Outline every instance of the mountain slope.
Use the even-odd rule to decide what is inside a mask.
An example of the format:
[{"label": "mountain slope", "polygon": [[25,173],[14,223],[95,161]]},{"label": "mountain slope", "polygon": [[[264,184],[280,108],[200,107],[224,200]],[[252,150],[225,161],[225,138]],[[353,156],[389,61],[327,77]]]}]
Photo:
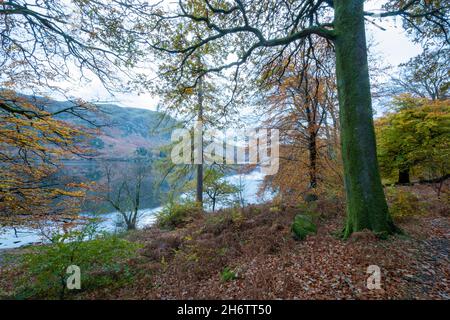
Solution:
[{"label": "mountain slope", "polygon": [[[92,148],[97,152],[96,158],[109,159],[128,159],[140,154],[151,152],[159,155],[159,148],[169,143],[172,129],[177,123],[173,118],[162,113],[145,109],[122,107],[112,104],[99,104],[96,111],[83,111],[82,117],[90,121],[88,122],[75,115],[68,113],[61,113],[56,117],[60,119],[76,125],[84,126],[90,128],[94,127],[93,123],[98,124],[100,133],[92,138],[89,143]],[[72,106],[74,102],[66,101],[56,101],[47,99],[41,101],[50,110],[60,110]]]}]

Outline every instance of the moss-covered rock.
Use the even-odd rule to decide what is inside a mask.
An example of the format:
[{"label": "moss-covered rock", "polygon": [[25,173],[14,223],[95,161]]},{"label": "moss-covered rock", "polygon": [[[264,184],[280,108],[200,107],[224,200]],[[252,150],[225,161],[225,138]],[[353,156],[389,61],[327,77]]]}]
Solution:
[{"label": "moss-covered rock", "polygon": [[308,234],[314,234],[317,232],[317,228],[313,221],[311,217],[306,215],[300,215],[300,214],[296,216],[292,225],[292,231],[293,235],[296,240],[304,240]]}]

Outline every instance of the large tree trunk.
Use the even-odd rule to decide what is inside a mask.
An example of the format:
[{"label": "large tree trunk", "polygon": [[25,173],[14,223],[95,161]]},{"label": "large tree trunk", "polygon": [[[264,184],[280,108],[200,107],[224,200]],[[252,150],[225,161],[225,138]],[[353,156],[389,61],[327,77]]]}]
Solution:
[{"label": "large tree trunk", "polygon": [[340,110],[340,117],[341,139],[347,203],[347,219],[343,237],[347,238],[352,232],[368,229],[380,234],[391,234],[397,230],[391,219],[381,182],[376,154],[375,134],[373,120],[367,56],[367,50],[363,10],[363,0],[338,0],[333,2],[335,7],[335,22],[336,38],[335,42],[336,54],[336,71]]},{"label": "large tree trunk", "polygon": [[197,169],[196,200],[200,205],[203,209],[203,151],[203,96],[203,80],[201,76],[199,80],[198,93],[198,120],[201,124],[202,132],[201,131],[200,144],[201,144],[199,152],[201,152],[201,163],[197,164]]}]

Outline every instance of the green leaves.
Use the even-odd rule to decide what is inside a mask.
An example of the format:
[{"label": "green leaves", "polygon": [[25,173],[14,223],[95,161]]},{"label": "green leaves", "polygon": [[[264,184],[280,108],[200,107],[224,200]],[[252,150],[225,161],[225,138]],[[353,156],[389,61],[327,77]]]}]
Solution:
[{"label": "green leaves", "polygon": [[61,234],[55,234],[52,238],[52,244],[34,247],[27,253],[23,255],[19,268],[23,270],[21,278],[16,283],[18,298],[31,298],[44,297],[49,298],[64,297],[67,276],[66,271],[68,266],[73,265],[80,267],[81,273],[81,282],[82,290],[108,285],[114,285],[115,282],[125,280],[131,276],[124,262],[130,258],[134,257],[141,246],[120,238],[115,235],[98,235],[94,237],[95,225],[89,224],[81,229]]},{"label": "green leaves", "polygon": [[[393,178],[399,170],[406,170],[413,169],[422,174],[426,171],[435,167],[440,167],[444,171],[449,169],[448,157],[450,152],[450,104],[448,100],[440,101],[432,101],[424,99],[413,98],[410,96],[400,96],[395,101],[396,105],[401,106],[398,112],[390,114],[378,120],[376,125],[378,148],[378,156],[381,169],[386,178]],[[435,174],[445,174],[445,172],[435,172]]]},{"label": "green leaves", "polygon": [[195,202],[189,202],[181,203],[169,202],[157,216],[157,222],[158,226],[164,229],[169,229],[171,230],[181,226],[187,223],[195,216],[201,214],[201,207]]},{"label": "green leaves", "polygon": [[237,274],[232,270],[228,267],[225,267],[223,271],[220,273],[220,277],[223,282],[225,282],[237,279]]}]

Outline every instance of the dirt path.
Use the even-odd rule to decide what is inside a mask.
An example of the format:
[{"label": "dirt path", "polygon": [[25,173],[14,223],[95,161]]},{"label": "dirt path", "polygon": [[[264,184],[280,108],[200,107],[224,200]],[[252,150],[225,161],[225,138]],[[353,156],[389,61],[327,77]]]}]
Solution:
[{"label": "dirt path", "polygon": [[432,230],[431,235],[425,239],[420,240],[416,240],[418,244],[418,252],[416,256],[416,261],[414,266],[415,272],[407,277],[409,284],[408,296],[412,299],[450,299],[450,263],[449,259],[450,243],[450,231],[448,219],[441,217],[427,219],[423,222]]}]

